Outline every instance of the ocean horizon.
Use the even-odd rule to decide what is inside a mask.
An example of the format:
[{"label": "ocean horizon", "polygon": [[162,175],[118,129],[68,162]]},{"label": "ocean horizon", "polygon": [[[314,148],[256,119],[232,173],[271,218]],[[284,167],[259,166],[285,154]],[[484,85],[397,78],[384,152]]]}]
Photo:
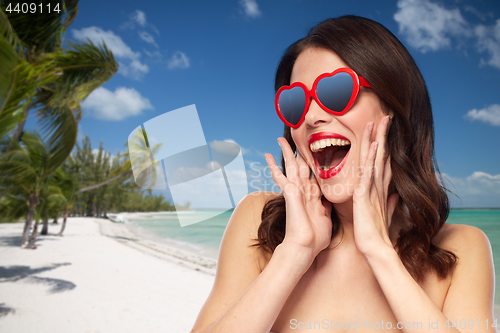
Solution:
[{"label": "ocean horizon", "polygon": [[[217,216],[205,219],[204,216],[211,216],[212,211],[199,209],[190,211],[174,212],[143,213],[127,215],[126,224],[132,231],[140,236],[158,241],[196,253],[200,255],[217,259],[219,247],[225,229],[233,210],[229,210]],[[450,212],[447,223],[471,225],[481,229],[487,236],[491,244],[495,269],[496,286],[500,286],[500,208],[453,208]],[[187,215],[202,221],[185,227],[181,227],[176,214]],[[500,307],[500,292],[495,297],[495,305]]]}]

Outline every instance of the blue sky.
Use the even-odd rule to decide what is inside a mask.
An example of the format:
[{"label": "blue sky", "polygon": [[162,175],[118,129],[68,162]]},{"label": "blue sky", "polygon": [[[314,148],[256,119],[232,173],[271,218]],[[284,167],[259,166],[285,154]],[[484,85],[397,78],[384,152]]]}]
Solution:
[{"label": "blue sky", "polygon": [[451,198],[455,207],[500,207],[500,27],[500,4],[498,0],[452,1],[425,0],[373,1],[236,0],[228,1],[169,1],[88,0],[80,2],[78,16],[67,33],[67,39],[89,38],[97,42],[104,40],[120,64],[120,71],[83,103],[84,115],[79,126],[79,138],[88,135],[96,148],[101,140],[106,150],[114,153],[125,150],[124,145],[133,129],[150,119],[172,110],[195,103],[207,141],[233,140],[242,147],[249,180],[254,180],[251,191],[265,188],[265,176],[256,174],[266,166],[263,153],[272,153],[277,159],[280,153],[276,138],[282,135],[283,126],[274,110],[273,78],[279,58],[286,47],[306,34],[309,28],[327,18],[348,14],[364,16],[380,22],[393,32],[409,50],[419,66],[429,88],[434,113],[437,161],[440,169],[452,184],[451,188],[461,199]]}]

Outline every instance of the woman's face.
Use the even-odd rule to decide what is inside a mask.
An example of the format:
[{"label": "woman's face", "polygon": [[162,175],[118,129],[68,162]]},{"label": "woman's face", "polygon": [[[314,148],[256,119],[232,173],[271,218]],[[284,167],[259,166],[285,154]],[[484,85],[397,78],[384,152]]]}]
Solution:
[{"label": "woman's face", "polygon": [[[360,149],[363,132],[368,122],[375,122],[371,140],[374,140],[379,122],[386,114],[383,109],[380,99],[370,88],[360,87],[360,91],[356,100],[348,112],[340,116],[334,115],[323,110],[313,98],[304,121],[298,129],[291,129],[291,134],[298,150],[313,172],[324,195],[331,203],[341,203],[350,200],[361,175]],[[340,67],[349,67],[335,52],[320,48],[307,48],[297,58],[292,71],[290,84],[298,81],[304,83],[310,90],[316,78],[321,74],[332,72]],[[331,146],[323,148],[317,147],[326,144]]]}]

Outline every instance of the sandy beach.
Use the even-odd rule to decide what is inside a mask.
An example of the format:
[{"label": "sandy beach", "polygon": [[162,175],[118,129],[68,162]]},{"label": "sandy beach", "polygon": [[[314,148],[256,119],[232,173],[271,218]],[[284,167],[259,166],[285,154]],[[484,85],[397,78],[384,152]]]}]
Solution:
[{"label": "sandy beach", "polygon": [[61,225],[50,225],[49,235],[37,237],[37,250],[24,250],[19,247],[23,223],[0,224],[0,332],[28,332],[32,333],[75,332],[95,333],[100,332],[189,332],[213,284],[216,262],[213,258],[207,258],[179,249],[137,237],[124,226],[107,220],[90,218],[70,218],[63,237],[56,237]]}]

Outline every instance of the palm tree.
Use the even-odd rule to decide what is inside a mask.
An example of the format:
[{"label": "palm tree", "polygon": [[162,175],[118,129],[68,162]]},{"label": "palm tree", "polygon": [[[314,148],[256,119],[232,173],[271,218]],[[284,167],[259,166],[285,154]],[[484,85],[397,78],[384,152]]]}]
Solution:
[{"label": "palm tree", "polygon": [[[41,189],[46,186],[51,174],[59,167],[70,154],[76,142],[77,124],[81,117],[80,103],[94,90],[113,76],[119,67],[105,44],[96,47],[91,41],[80,43],[71,42],[64,44],[64,33],[76,16],[78,0],[40,0],[39,5],[44,9],[48,3],[53,7],[57,4],[60,11],[42,12],[26,15],[7,10],[6,5],[15,8],[17,1],[0,2],[0,105],[0,142],[13,132],[13,140],[0,148],[3,154],[0,169],[6,171],[0,174],[0,189],[3,193],[0,203],[10,202],[20,204],[23,196],[27,202],[28,210],[22,241],[22,247],[28,247],[28,236],[36,206],[39,201]],[[43,140],[39,134],[23,134],[24,125],[31,109],[36,109],[42,126]],[[5,212],[13,216],[21,212],[2,206]],[[12,195],[4,189],[13,190],[15,187],[17,195]],[[25,139],[29,141],[20,145],[19,141]],[[19,174],[14,174],[12,170],[18,170]]]},{"label": "palm tree", "polygon": [[[81,118],[80,102],[86,98],[91,92],[108,80],[116,73],[118,66],[111,52],[103,45],[99,47],[90,42],[79,43],[71,42],[64,45],[64,33],[76,16],[78,0],[40,0],[43,9],[48,3],[53,7],[57,3],[61,9],[59,13],[55,11],[30,14],[20,14],[13,11],[6,13],[6,6],[15,7],[16,2],[2,2],[0,16],[0,62],[2,66],[0,73],[0,140],[17,126],[13,137],[19,141],[30,110],[36,108],[46,131],[54,131],[52,141],[61,141],[74,134],[60,126],[62,108],[68,107],[77,121]],[[59,154],[69,154],[73,147],[68,145]]]},{"label": "palm tree", "polygon": [[75,203],[78,184],[77,179],[64,169],[69,167],[65,165],[57,170],[54,175],[54,180],[61,192],[65,200],[64,200],[62,205],[63,213],[63,222],[60,230],[57,236],[62,236],[66,226],[67,218]]},{"label": "palm tree", "polygon": [[[152,147],[150,147],[146,131],[141,128],[137,128],[130,137],[128,142],[124,145],[129,149],[127,153],[118,156],[115,161],[125,158],[125,161],[121,164],[120,168],[115,168],[111,174],[111,178],[93,185],[83,187],[79,191],[80,193],[92,190],[116,181],[122,178],[127,178],[133,175],[133,169],[141,175],[136,180],[144,189],[154,185],[156,182],[156,168],[152,168],[153,162],[153,156],[158,152],[161,147],[161,143],[156,144]],[[133,166],[131,160],[135,161]]]},{"label": "palm tree", "polygon": [[[0,194],[6,195],[7,201],[20,203],[23,199],[28,206],[28,210],[22,237],[21,246],[24,248],[30,248],[29,237],[29,233],[35,212],[35,209],[40,200],[41,191],[48,187],[52,173],[63,163],[66,157],[58,153],[56,147],[51,146],[50,142],[44,142],[42,138],[38,133],[24,132],[22,139],[22,144],[13,139],[10,140],[10,147],[3,155],[0,159]],[[16,212],[20,212],[19,208]]]},{"label": "palm tree", "polygon": [[41,211],[41,215],[43,218],[43,227],[40,235],[48,235],[49,217],[60,214],[64,208],[67,204],[67,200],[62,191],[62,190],[54,180],[54,174],[52,174],[51,180],[46,189],[42,191],[43,195],[44,203],[43,207]]}]

